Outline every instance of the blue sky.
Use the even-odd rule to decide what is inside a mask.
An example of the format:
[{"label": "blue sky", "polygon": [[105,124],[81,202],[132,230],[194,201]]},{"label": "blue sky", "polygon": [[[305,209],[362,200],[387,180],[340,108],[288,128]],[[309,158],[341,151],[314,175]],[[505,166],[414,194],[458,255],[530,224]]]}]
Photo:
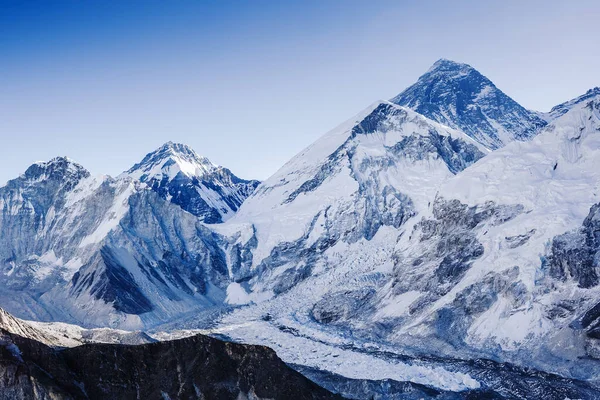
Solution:
[{"label": "blue sky", "polygon": [[94,173],[118,174],[138,161],[148,152],[169,140],[186,143],[215,162],[227,166],[240,177],[264,179],[316,138],[377,100],[390,98],[412,83],[440,57],[470,63],[523,106],[542,111],[600,84],[597,42],[600,35],[600,4],[596,1],[419,1],[198,1],[0,1],[0,160],[0,184],[24,171],[32,162],[66,154]]}]

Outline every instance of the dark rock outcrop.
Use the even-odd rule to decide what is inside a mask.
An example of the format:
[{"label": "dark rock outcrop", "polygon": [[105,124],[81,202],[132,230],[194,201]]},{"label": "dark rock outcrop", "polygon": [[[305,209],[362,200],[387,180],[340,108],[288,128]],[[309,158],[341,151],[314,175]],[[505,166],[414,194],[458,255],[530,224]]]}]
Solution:
[{"label": "dark rock outcrop", "polygon": [[598,285],[600,281],[599,274],[600,270],[597,258],[600,251],[600,203],[591,207],[590,212],[584,221],[581,228],[575,231],[566,233],[555,237],[552,242],[551,252],[547,260],[547,264],[549,273],[553,278],[564,281],[570,279],[575,280],[580,288],[590,288]]},{"label": "dark rock outcrop", "polygon": [[341,398],[320,387],[283,363],[270,348],[231,343],[200,335],[178,340],[137,345],[88,344],[64,350],[56,350],[37,341],[19,336],[2,329],[0,333],[0,399],[229,399],[330,399]]}]

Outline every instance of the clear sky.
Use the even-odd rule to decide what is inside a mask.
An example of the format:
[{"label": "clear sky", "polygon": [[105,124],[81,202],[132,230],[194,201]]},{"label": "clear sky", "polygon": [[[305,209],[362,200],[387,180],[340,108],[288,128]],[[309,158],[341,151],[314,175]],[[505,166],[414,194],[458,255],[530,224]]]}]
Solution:
[{"label": "clear sky", "polygon": [[93,172],[116,175],[168,140],[182,142],[242,177],[264,179],[316,138],[377,100],[391,98],[412,83],[440,57],[471,64],[522,105],[543,112],[600,84],[600,1],[576,1],[362,1],[346,0],[260,1],[194,0],[44,1],[0,0],[0,185],[24,171],[32,162],[66,154]]}]

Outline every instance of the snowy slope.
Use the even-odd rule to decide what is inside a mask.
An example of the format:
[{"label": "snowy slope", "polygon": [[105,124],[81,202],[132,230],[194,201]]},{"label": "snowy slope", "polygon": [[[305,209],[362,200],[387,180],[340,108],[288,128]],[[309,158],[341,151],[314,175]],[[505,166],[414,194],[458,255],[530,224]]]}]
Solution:
[{"label": "snowy slope", "polygon": [[128,176],[147,184],[162,197],[169,200],[207,223],[216,223],[225,221],[232,216],[243,202],[253,191],[260,182],[253,180],[249,181],[241,179],[232,174],[228,169],[214,164],[205,157],[201,157],[187,145],[169,142],[153,152],[147,154],[141,162],[135,165],[121,176]]},{"label": "snowy slope", "polygon": [[[280,293],[312,273],[323,253],[330,248],[348,245],[363,240],[370,241],[382,227],[398,228],[427,206],[427,202],[435,193],[439,184],[485,155],[487,150],[462,133],[442,126],[408,109],[386,102],[378,102],[329,133],[295,157],[273,176],[263,183],[225,226],[214,227],[222,234],[237,237],[237,242],[231,247],[230,266],[231,276],[235,283],[231,287],[231,303],[245,303],[253,296],[261,298]],[[252,256],[245,259],[239,256],[244,251]],[[247,298],[249,289],[254,293]]]},{"label": "snowy slope", "polygon": [[515,140],[526,141],[533,137],[547,122],[536,113],[526,110],[496,87],[492,82],[469,65],[443,59],[436,62],[417,82],[392,99],[391,102],[408,107],[438,122],[461,130],[488,148],[495,149]]},{"label": "snowy slope", "polygon": [[[489,152],[462,133],[437,124],[410,110],[387,102],[378,102],[330,132],[296,156],[276,173],[261,185],[254,195],[249,198],[227,227],[251,221],[259,236],[267,231],[276,233],[278,240],[294,240],[305,234],[305,229],[319,213],[355,195],[366,197],[378,195],[387,187],[390,192],[401,186],[404,192],[393,194],[399,199],[401,194],[409,195],[416,207],[422,206],[422,200],[430,198],[436,184],[463,169]],[[365,236],[371,238],[374,232],[357,232],[353,240]],[[398,205],[386,202],[386,208],[393,208]],[[270,240],[259,240],[259,248],[266,243]],[[260,262],[262,257],[255,257],[255,263]],[[259,249],[254,254],[263,254]],[[373,215],[374,220],[380,216]],[[293,218],[293,223],[287,218]]]},{"label": "snowy slope", "polygon": [[[315,350],[314,358],[294,351],[307,340],[339,348],[349,345],[376,346],[416,355],[429,354],[445,357],[484,357],[530,366],[592,381],[600,374],[597,338],[600,324],[598,252],[600,248],[598,200],[600,180],[600,98],[584,96],[529,142],[515,141],[474,163],[453,164],[445,152],[421,145],[433,132],[471,144],[467,135],[447,129],[411,111],[385,102],[376,104],[317,141],[262,184],[234,218],[218,230],[237,239],[229,258],[234,283],[228,289],[229,304],[252,304],[234,311],[220,321],[221,331],[239,340],[279,347],[287,362],[326,368],[342,375],[358,378],[345,362],[334,362],[327,350]],[[395,200],[377,210],[377,204],[393,189]],[[378,371],[376,365],[366,361],[361,370]],[[386,211],[399,219],[386,219]],[[407,149],[406,143],[421,143]],[[189,320],[183,326],[195,326]]]},{"label": "snowy slope", "polygon": [[589,90],[584,94],[576,98],[560,104],[552,108],[548,115],[547,119],[552,120],[557,118],[563,115],[572,109],[576,105],[584,102],[594,98],[600,95],[600,87],[596,87]]},{"label": "snowy slope", "polygon": [[33,321],[27,321],[16,318],[4,310],[0,308],[0,329],[25,338],[32,339],[52,347],[64,348],[65,347],[73,347],[88,343],[107,343],[138,344],[154,342],[154,339],[142,332],[135,332],[105,328],[89,329],[85,329],[79,326],[75,325],[57,322],[45,323]]},{"label": "snowy slope", "polygon": [[476,164],[444,183],[432,203],[432,214],[416,225],[411,235],[402,237],[395,250],[394,278],[380,294],[380,304],[374,308],[373,321],[394,325],[388,340],[413,346],[428,337],[427,351],[462,353],[477,352],[493,357],[525,363],[565,374],[590,379],[599,376],[598,345],[594,331],[599,314],[595,309],[600,292],[598,281],[598,207],[600,190],[600,95],[581,97],[569,103],[568,109],[530,142],[516,142],[492,153]]}]

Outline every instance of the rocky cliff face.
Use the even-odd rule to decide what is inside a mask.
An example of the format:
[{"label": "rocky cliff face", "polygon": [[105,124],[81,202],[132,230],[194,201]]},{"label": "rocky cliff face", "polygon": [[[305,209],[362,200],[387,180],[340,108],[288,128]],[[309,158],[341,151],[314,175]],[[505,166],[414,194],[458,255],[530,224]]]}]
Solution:
[{"label": "rocky cliff face", "polygon": [[59,351],[31,339],[24,338],[0,329],[0,399],[115,399],[119,398],[170,399],[331,399],[342,398],[332,394],[286,366],[270,349],[258,346],[248,346],[224,342],[201,335],[179,340],[141,345],[120,345],[90,344]]}]

